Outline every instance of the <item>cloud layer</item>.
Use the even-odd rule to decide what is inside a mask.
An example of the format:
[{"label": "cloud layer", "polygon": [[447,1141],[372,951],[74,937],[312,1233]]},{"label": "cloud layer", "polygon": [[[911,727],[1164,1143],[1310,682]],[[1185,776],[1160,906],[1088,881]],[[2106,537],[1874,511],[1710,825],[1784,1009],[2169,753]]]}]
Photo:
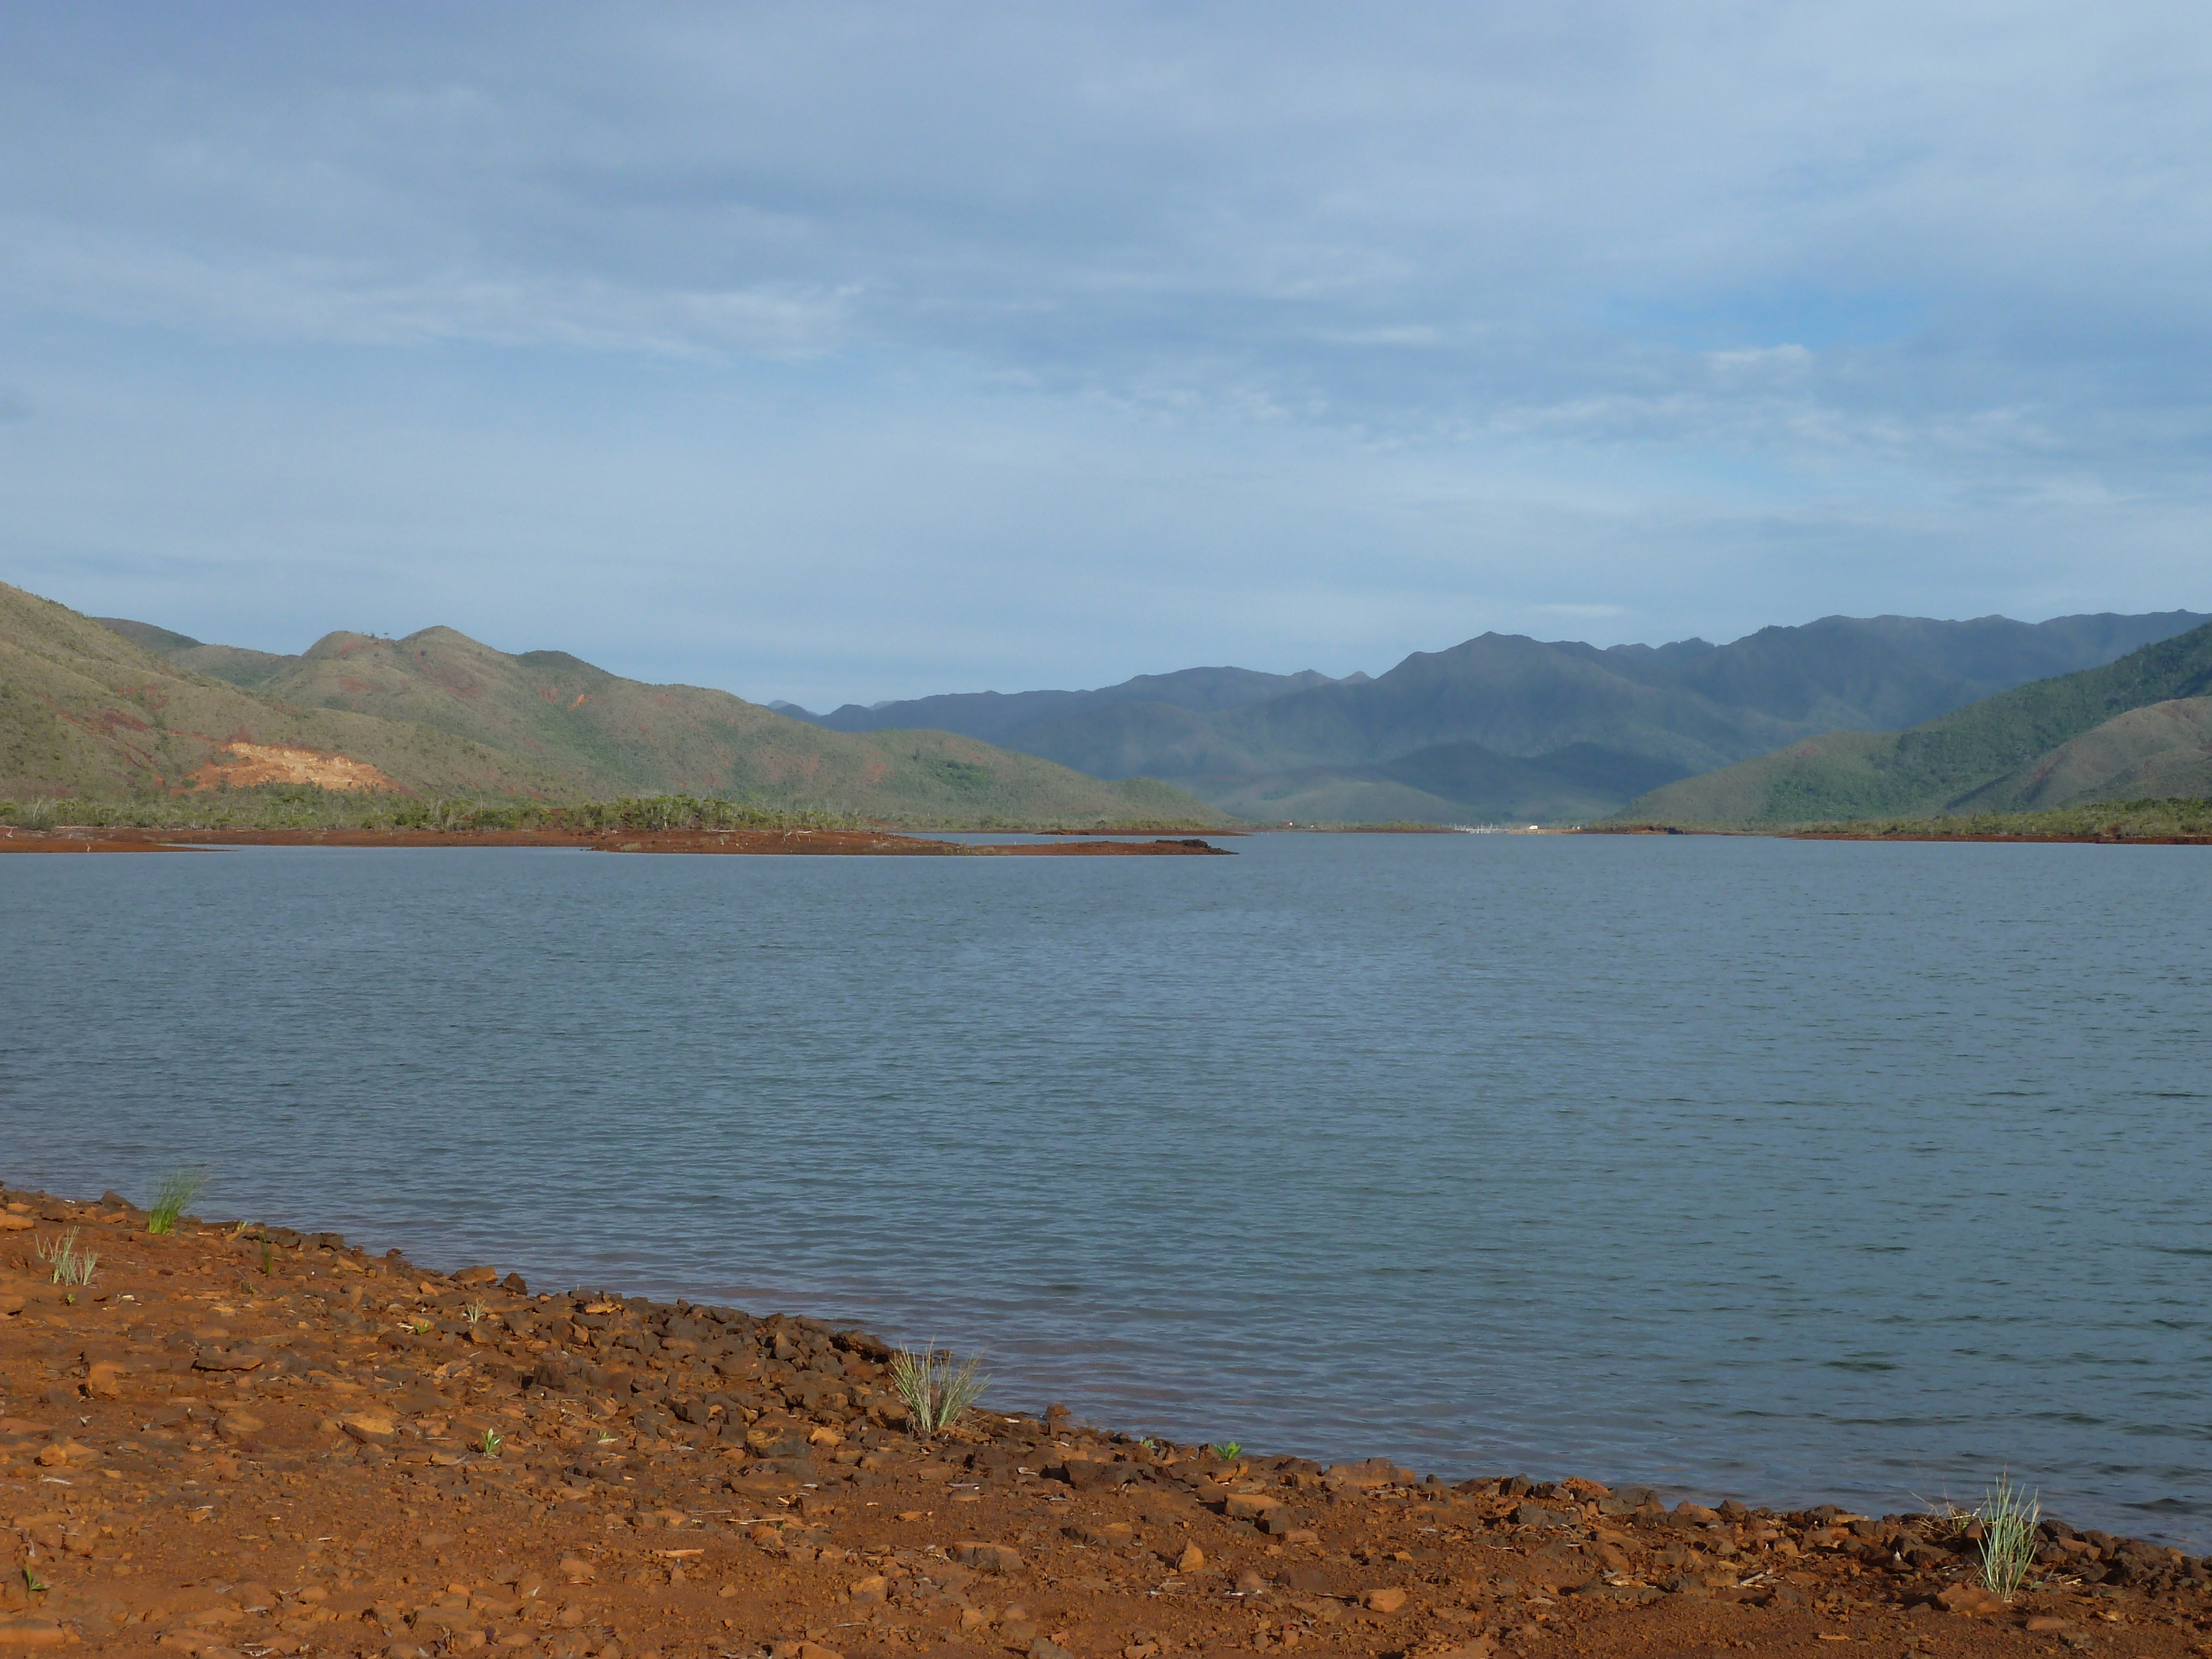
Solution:
[{"label": "cloud layer", "polygon": [[1624,4],[1558,8],[1242,6],[55,7],[0,20],[0,482],[11,505],[10,576],[73,603],[287,649],[331,626],[458,625],[515,647],[559,643],[630,672],[813,701],[1110,678],[1202,660],[1370,670],[1487,627],[1649,640],[1849,611],[1964,614],[2204,605],[2212,27],[2183,6]]}]

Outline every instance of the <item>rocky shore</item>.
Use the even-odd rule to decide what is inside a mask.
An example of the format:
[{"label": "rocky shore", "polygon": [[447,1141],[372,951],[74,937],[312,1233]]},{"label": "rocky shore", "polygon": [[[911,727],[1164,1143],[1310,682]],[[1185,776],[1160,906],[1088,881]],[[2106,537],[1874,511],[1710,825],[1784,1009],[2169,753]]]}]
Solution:
[{"label": "rocky shore", "polygon": [[889,831],[815,829],[563,831],[550,830],[439,831],[416,830],[222,830],[99,827],[33,830],[0,827],[0,853],[161,852],[235,846],[298,846],[365,848],[532,847],[622,853],[904,856],[1086,856],[1228,855],[1230,849],[1212,846],[1201,836],[1158,836],[1145,841],[1089,840],[1013,844],[965,844]]},{"label": "rocky shore", "polygon": [[[1079,1424],[1057,1405],[1036,1415],[979,1408],[933,1438],[914,1432],[878,1339],[808,1319],[624,1297],[616,1288],[548,1291],[487,1265],[441,1273],[286,1227],[184,1221],[166,1236],[114,1193],[91,1203],[0,1190],[0,1650],[58,1646],[201,1656],[479,1653],[521,1659],[884,1659],[913,1655],[1143,1659],[1236,1652],[1409,1656],[1762,1654],[1861,1643],[1884,1653],[2212,1652],[2207,1563],[2159,1546],[2045,1522],[2027,1589],[2009,1604],[1978,1588],[1976,1528],[1954,1517],[1698,1506],[1583,1479],[1443,1480],[1378,1460],[1329,1466],[1243,1449],[1164,1444]],[[69,1234],[98,1261],[88,1284],[58,1284],[46,1258]]]}]

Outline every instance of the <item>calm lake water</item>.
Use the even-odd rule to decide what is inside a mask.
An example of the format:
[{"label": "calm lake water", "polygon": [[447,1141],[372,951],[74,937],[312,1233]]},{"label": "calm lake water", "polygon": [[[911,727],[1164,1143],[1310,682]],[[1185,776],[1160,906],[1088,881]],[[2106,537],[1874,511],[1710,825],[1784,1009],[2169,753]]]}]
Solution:
[{"label": "calm lake water", "polygon": [[548,1288],[583,1285],[801,1312],[985,1352],[999,1401],[1127,1427],[1328,1457],[1388,1453],[1425,1471],[1629,1479],[1705,1497],[1898,1510],[1947,1496],[1969,1503],[2005,1468],[2075,1522],[2212,1545],[2212,853],[2196,848],[1883,846],[1723,839],[1360,836],[1239,839],[1235,859],[938,860],[266,849],[168,855],[0,858],[0,1162],[12,1182],[140,1197],[176,1162],[219,1169],[201,1212],[326,1228],[444,1267],[488,1260]]}]

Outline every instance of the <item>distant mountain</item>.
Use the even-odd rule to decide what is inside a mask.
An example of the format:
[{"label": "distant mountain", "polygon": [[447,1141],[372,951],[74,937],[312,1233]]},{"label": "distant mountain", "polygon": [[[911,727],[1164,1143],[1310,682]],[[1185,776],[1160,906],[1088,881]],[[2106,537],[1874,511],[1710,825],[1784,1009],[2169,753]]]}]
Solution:
[{"label": "distant mountain", "polygon": [[1770,823],[2051,808],[2100,800],[2212,793],[2212,625],[2144,647],[2103,666],[2029,683],[1896,733],[1836,731],[1747,762],[1658,788],[1630,804],[1619,816],[1656,822]]},{"label": "distant mountain", "polygon": [[230,778],[265,781],[295,763],[307,775],[378,779],[419,793],[472,793],[567,799],[685,791],[781,808],[811,807],[911,823],[1222,822],[1220,812],[1150,781],[1101,781],[1034,757],[944,733],[845,735],[788,719],[720,691],[629,682],[558,651],[508,655],[442,627],[395,640],[334,632],[301,656],[238,651],[125,619],[94,620],[0,583],[0,794],[118,795],[211,787]]},{"label": "distant mountain", "polygon": [[121,618],[96,617],[90,620],[189,671],[250,689],[276,675],[296,658],[218,644],[208,644],[157,625]]},{"label": "distant mountain", "polygon": [[[1338,683],[1312,670],[1280,676],[1234,667],[1188,669],[1167,674],[1140,676],[1112,686],[1088,691],[1043,690],[1010,694],[990,692],[943,695],[866,707],[848,703],[826,715],[814,716],[792,705],[781,705],[788,713],[835,730],[859,732],[890,729],[933,729],[954,732],[1036,753],[1043,751],[1017,739],[1038,727],[1129,706],[1158,706],[1204,715],[1240,709],[1287,692]],[[1365,681],[1365,674],[1354,674],[1350,681]]]},{"label": "distant mountain", "polygon": [[1260,820],[1554,821],[1601,817],[1662,783],[1728,767],[1827,731],[1912,726],[2027,681],[2096,665],[2209,620],[2179,611],[2148,616],[2082,615],[2031,625],[1995,617],[1960,622],[1904,617],[1829,617],[1799,627],[1771,627],[1724,646],[1699,640],[1606,648],[1489,633],[1442,652],[1415,653],[1381,677],[1270,676],[1237,669],[1203,669],[1138,678],[1098,690],[954,695],[863,708],[852,704],[822,720],[851,731],[927,725],[1022,750],[1103,779],[1140,774],[1171,781],[1227,810]]}]

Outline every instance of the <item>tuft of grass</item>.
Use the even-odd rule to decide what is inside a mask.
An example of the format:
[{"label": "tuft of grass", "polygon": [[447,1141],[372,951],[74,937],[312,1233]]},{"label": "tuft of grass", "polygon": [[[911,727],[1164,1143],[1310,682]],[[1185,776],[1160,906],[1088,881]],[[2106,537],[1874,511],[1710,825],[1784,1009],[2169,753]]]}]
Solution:
[{"label": "tuft of grass", "polygon": [[482,1433],[478,1449],[481,1454],[487,1456],[498,1456],[504,1444],[503,1437],[492,1429],[487,1427]]},{"label": "tuft of grass", "polygon": [[1242,1448],[1239,1441],[1211,1443],[1207,1449],[1210,1453],[1221,1461],[1233,1460],[1241,1455]]},{"label": "tuft of grass", "polygon": [[27,1565],[21,1570],[26,1590],[29,1594],[41,1594],[48,1591],[49,1585],[39,1577],[32,1568]]},{"label": "tuft of grass", "polygon": [[461,1311],[469,1324],[473,1327],[489,1314],[490,1310],[488,1304],[480,1300],[475,1300],[466,1304]]},{"label": "tuft of grass", "polygon": [[901,1347],[891,1361],[894,1389],[919,1432],[926,1439],[953,1426],[984,1391],[991,1379],[980,1372],[980,1355],[962,1361],[935,1349],[933,1340],[920,1351]]},{"label": "tuft of grass", "polygon": [[34,1247],[40,1260],[52,1265],[52,1282],[66,1285],[88,1286],[93,1280],[99,1258],[96,1252],[77,1250],[78,1229],[73,1227],[56,1237],[39,1239]]},{"label": "tuft of grass", "polygon": [[2017,1594],[2028,1575],[2036,1549],[2036,1527],[2040,1517],[2039,1494],[2031,1492],[2024,1496],[2008,1482],[2008,1471],[1990,1489],[1983,1503],[1974,1513],[1983,1528],[1981,1575],[1984,1587],[2008,1601]]},{"label": "tuft of grass", "polygon": [[208,1184],[211,1172],[194,1167],[180,1167],[166,1175],[158,1184],[149,1212],[148,1232],[161,1236],[173,1232],[179,1218]]}]

